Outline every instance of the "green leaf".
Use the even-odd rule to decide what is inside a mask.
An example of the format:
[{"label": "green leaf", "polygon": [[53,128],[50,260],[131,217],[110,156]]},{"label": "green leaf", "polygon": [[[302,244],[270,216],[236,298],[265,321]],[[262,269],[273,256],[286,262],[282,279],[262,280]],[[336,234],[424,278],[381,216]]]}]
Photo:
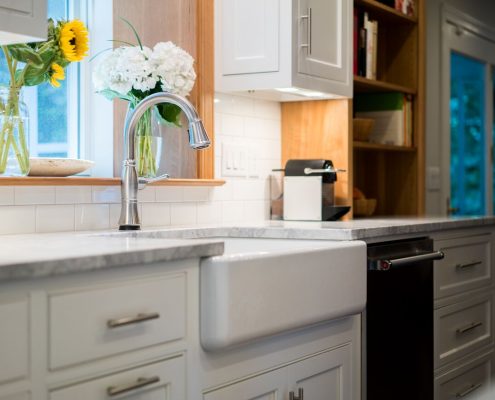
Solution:
[{"label": "green leaf", "polygon": [[49,79],[48,68],[41,68],[29,65],[25,66],[24,81],[24,85],[29,86],[35,86],[40,84]]},{"label": "green leaf", "polygon": [[162,103],[157,106],[159,114],[164,121],[161,121],[170,124],[177,127],[182,127],[180,118],[181,110],[178,106],[173,104]]},{"label": "green leaf", "polygon": [[111,101],[117,98],[128,101],[132,102],[134,100],[131,96],[127,95],[122,95],[122,94],[110,89],[105,89],[103,90],[97,92],[97,93],[102,95],[106,98]]},{"label": "green leaf", "polygon": [[143,50],[143,48],[142,43],[138,34],[136,30],[132,24],[126,19],[122,17],[118,17],[123,21],[130,27],[134,34],[136,38],[138,43],[141,50]]},{"label": "green leaf", "polygon": [[15,60],[25,63],[30,63],[34,65],[39,65],[43,63],[43,61],[39,54],[34,51],[29,45],[25,44],[18,44],[14,45],[9,45],[8,48],[10,53]]}]

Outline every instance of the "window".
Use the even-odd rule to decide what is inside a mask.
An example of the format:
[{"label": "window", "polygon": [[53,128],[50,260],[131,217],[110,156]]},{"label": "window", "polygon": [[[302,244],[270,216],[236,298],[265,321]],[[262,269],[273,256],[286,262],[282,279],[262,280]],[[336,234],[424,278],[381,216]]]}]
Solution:
[{"label": "window", "polygon": [[[83,63],[71,63],[66,69],[66,79],[61,82],[61,87],[55,88],[46,82],[41,85],[23,88],[24,99],[29,111],[29,133],[30,155],[34,157],[56,157],[87,158],[97,161],[98,168],[91,175],[100,176],[112,176],[113,155],[97,153],[96,148],[113,148],[112,137],[112,122],[107,116],[113,114],[113,108],[110,102],[97,98],[92,87],[90,55]],[[103,48],[111,47],[108,41],[112,34],[112,0],[48,0],[48,16],[56,20],[78,18],[86,22],[90,33],[90,53],[95,54]],[[3,52],[0,57],[0,85],[8,85],[9,76],[4,65]],[[97,124],[94,119],[102,120],[102,115],[106,116],[101,124]]]}]

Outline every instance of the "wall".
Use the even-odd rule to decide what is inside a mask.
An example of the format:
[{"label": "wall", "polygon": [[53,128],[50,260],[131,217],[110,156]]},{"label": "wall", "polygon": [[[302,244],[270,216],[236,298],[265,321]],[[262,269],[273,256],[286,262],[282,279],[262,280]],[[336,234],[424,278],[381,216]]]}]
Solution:
[{"label": "wall", "polygon": [[485,25],[494,26],[495,22],[495,2],[484,0],[429,0],[425,2],[427,7],[427,26],[426,33],[427,41],[426,58],[427,62],[426,85],[426,173],[427,177],[426,198],[426,214],[431,215],[441,215],[445,213],[446,207],[446,200],[441,193],[442,184],[440,180],[440,187],[436,188],[428,183],[428,172],[429,168],[439,169],[442,175],[442,167],[441,162],[442,158],[449,149],[442,145],[441,133],[442,129],[440,118],[442,65],[441,61],[442,27],[442,9],[445,5],[453,7],[469,16],[477,19]]},{"label": "wall", "polygon": [[[143,227],[198,225],[220,223],[243,223],[261,221],[269,217],[269,185],[268,176],[272,168],[280,167],[280,103],[226,95],[218,94],[215,109],[215,163],[216,177],[221,179],[222,143],[235,143],[251,147],[255,152],[257,178],[226,178],[226,185],[219,187],[148,187],[139,193]],[[0,234],[72,231],[79,231],[116,228],[120,211],[120,188],[116,186],[20,186],[16,187],[0,186]]]}]

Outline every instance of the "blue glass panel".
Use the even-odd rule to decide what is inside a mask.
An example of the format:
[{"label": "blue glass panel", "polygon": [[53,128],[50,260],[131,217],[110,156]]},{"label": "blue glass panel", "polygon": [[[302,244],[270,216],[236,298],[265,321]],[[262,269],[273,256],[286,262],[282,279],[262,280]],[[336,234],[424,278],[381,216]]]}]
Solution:
[{"label": "blue glass panel", "polygon": [[[67,106],[68,92],[67,83],[71,70],[70,65],[66,70],[66,79],[61,82],[61,86],[57,88],[52,87],[49,83],[44,83],[38,86],[38,92],[37,96],[38,104],[38,143],[66,143],[68,139],[67,134],[68,127],[67,114]],[[67,0],[48,0],[48,16],[57,20],[67,18]]]},{"label": "blue glass panel", "polygon": [[476,60],[454,52],[451,55],[451,86],[450,111],[451,139],[450,160],[451,206],[455,211],[454,215],[479,215],[485,213],[485,139],[484,135],[485,129],[485,65]]}]

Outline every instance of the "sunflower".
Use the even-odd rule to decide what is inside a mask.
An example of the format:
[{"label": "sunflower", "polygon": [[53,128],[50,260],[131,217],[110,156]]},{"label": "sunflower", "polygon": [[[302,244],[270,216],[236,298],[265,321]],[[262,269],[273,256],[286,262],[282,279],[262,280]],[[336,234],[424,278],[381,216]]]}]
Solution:
[{"label": "sunflower", "polygon": [[52,86],[57,88],[61,86],[60,82],[58,81],[66,79],[65,78],[65,73],[64,69],[60,65],[56,63],[52,63],[50,69],[49,73],[50,77],[50,83]]},{"label": "sunflower", "polygon": [[88,33],[87,29],[82,21],[76,19],[62,24],[60,32],[59,46],[65,59],[69,62],[80,61],[87,55],[89,49],[88,40]]}]

